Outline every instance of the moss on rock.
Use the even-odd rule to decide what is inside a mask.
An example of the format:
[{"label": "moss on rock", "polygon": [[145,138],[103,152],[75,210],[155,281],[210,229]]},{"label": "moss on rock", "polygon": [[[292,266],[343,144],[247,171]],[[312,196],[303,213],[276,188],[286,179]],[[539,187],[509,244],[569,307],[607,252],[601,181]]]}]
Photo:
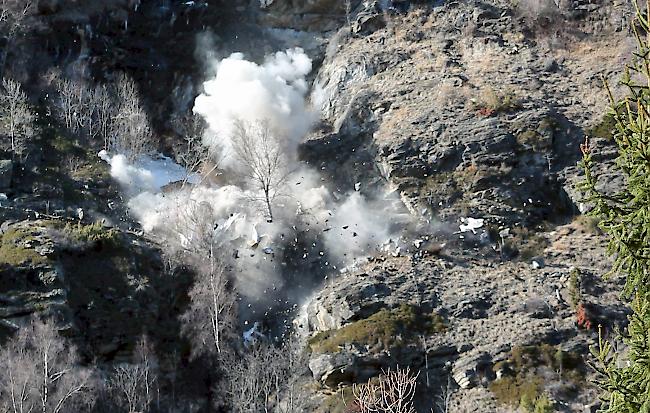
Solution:
[{"label": "moss on rock", "polygon": [[385,349],[409,343],[419,334],[434,334],[445,330],[446,326],[441,316],[435,313],[422,313],[419,308],[405,303],[395,309],[382,309],[367,318],[353,322],[337,330],[331,330],[319,333],[310,339],[308,343],[310,350],[316,353],[337,352],[340,346],[347,344],[354,344]]}]

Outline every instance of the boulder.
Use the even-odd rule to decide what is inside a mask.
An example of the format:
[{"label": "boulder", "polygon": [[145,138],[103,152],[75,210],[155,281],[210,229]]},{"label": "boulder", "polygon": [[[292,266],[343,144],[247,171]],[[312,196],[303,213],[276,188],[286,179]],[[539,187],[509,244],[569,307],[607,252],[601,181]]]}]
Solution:
[{"label": "boulder", "polygon": [[374,32],[386,26],[386,22],[382,14],[376,13],[360,13],[352,26],[352,32],[359,35],[364,34],[369,34]]},{"label": "boulder", "polygon": [[458,359],[454,364],[452,370],[452,377],[461,388],[466,389],[476,386],[479,382],[481,375],[491,363],[491,357],[488,353],[482,352],[474,354],[468,354]]},{"label": "boulder", "polygon": [[346,352],[339,352],[332,354],[324,354],[313,357],[309,361],[309,368],[313,375],[314,379],[332,388],[336,388],[339,383],[348,382],[352,382],[357,374],[355,364],[356,358],[353,354]]}]

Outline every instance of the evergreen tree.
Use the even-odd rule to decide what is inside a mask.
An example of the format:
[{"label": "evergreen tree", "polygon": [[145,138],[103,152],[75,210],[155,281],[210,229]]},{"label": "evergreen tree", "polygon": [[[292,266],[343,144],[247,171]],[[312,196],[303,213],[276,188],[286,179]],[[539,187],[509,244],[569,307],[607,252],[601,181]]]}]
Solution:
[{"label": "evergreen tree", "polygon": [[616,121],[614,139],[618,149],[616,166],[624,178],[624,186],[619,193],[604,193],[597,188],[598,180],[593,171],[596,163],[588,141],[581,146],[583,157],[582,165],[586,177],[579,187],[586,195],[585,201],[594,206],[590,214],[601,219],[599,226],[609,237],[608,252],[616,257],[612,271],[627,276],[622,296],[631,303],[632,313],[629,317],[629,324],[623,339],[629,350],[624,364],[620,362],[619,357],[612,344],[600,337],[599,346],[591,349],[597,360],[595,367],[600,377],[597,383],[603,391],[602,399],[604,403],[601,411],[609,413],[650,413],[650,6],[644,12],[635,1],[636,15],[632,27],[638,46],[632,62],[626,66],[622,82],[629,93],[622,101],[616,101],[606,81],[605,84],[611,104],[610,116]]}]

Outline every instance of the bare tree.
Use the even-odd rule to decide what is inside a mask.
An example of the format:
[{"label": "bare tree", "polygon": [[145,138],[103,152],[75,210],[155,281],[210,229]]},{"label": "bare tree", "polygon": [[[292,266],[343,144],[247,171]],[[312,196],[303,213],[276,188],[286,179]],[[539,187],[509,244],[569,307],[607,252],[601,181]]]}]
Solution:
[{"label": "bare tree", "polygon": [[273,410],[276,400],[273,396],[279,394],[281,384],[284,380],[283,375],[283,366],[284,362],[282,353],[272,345],[264,342],[257,342],[250,346],[241,354],[225,358],[221,361],[227,378],[225,391],[232,410],[239,413],[260,412],[268,412]]},{"label": "bare tree", "polygon": [[84,98],[87,93],[86,87],[82,82],[61,77],[60,73],[55,80],[58,96],[56,108],[59,116],[66,128],[72,132],[77,133],[83,125],[84,121],[82,117],[84,112]]},{"label": "bare tree", "polygon": [[281,413],[300,413],[305,411],[305,407],[307,400],[307,392],[304,386],[305,380],[302,376],[306,373],[307,359],[307,354],[304,350],[305,344],[297,334],[291,334],[286,340],[281,350],[283,357],[281,360],[284,372],[279,378],[285,380],[282,382],[284,388],[279,393],[281,396],[277,403],[276,410]]},{"label": "bare tree", "polygon": [[232,138],[234,152],[242,166],[244,177],[254,189],[262,193],[261,199],[264,202],[269,219],[273,221],[273,204],[284,188],[290,175],[285,155],[279,142],[278,137],[273,134],[267,121],[263,121],[251,124],[238,119],[234,124],[234,129]]},{"label": "bare tree", "polygon": [[154,143],[154,138],[152,133],[147,115],[141,105],[139,93],[136,84],[131,78],[124,74],[121,74],[118,79],[115,88],[116,104],[116,108],[111,135],[111,149],[124,154],[131,160],[135,159],[140,155],[148,153],[153,149]]},{"label": "bare tree", "polygon": [[219,168],[221,163],[221,155],[215,145],[204,145],[204,134],[209,132],[205,122],[202,117],[195,115],[174,119],[173,124],[183,140],[183,146],[180,150],[177,159],[187,172],[182,185],[186,184],[189,177],[200,172],[201,168],[210,165],[209,169],[202,174],[206,177]]},{"label": "bare tree", "polygon": [[261,412],[300,413],[305,412],[306,392],[302,385],[304,381],[301,376],[305,369],[304,343],[300,343],[293,335],[281,346],[276,346],[263,340],[251,343],[238,354],[228,354],[222,361],[222,368],[226,374],[226,379],[224,392],[227,396],[230,409],[236,412]]},{"label": "bare tree", "polygon": [[9,341],[0,354],[0,411],[15,413],[39,412],[44,413],[52,413],[82,411],[89,407],[93,400],[91,389],[93,378],[91,371],[78,365],[75,348],[61,338],[52,325],[33,319],[30,324],[19,331],[16,337]]},{"label": "bare tree", "polygon": [[2,84],[2,91],[0,97],[0,127],[3,134],[7,135],[10,139],[10,146],[13,153],[22,155],[26,148],[28,142],[35,136],[35,123],[36,117],[31,109],[26,96],[20,84],[10,79],[3,79]]},{"label": "bare tree", "polygon": [[210,203],[205,201],[200,202],[193,199],[184,199],[180,198],[176,200],[177,204],[174,208],[170,208],[170,212],[173,216],[171,223],[165,230],[172,232],[171,240],[179,240],[181,245],[174,245],[173,241],[168,244],[168,250],[175,252],[180,251],[189,257],[189,261],[197,262],[201,264],[206,262],[205,252],[215,248],[212,243],[221,242],[215,236],[215,225],[216,217],[213,209]]},{"label": "bare tree", "polygon": [[117,97],[116,93],[112,93],[106,85],[99,84],[94,87],[90,86],[84,81],[64,78],[60,72],[56,72],[51,75],[57,91],[57,96],[55,106],[55,112],[68,130],[73,133],[78,134],[82,133],[92,141],[102,137],[104,150],[108,150],[116,116],[115,111]]},{"label": "bare tree", "polygon": [[0,32],[5,36],[13,36],[22,29],[24,21],[31,11],[34,3],[32,0],[0,0]]},{"label": "bare tree", "polygon": [[134,354],[134,359],[132,363],[126,363],[116,366],[108,380],[108,388],[111,400],[120,410],[128,413],[137,412],[148,412],[157,395],[158,373],[158,363],[152,347],[145,336],[143,336],[136,347]]},{"label": "bare tree", "polygon": [[437,408],[437,413],[449,413],[450,411],[451,399],[453,394],[451,376],[447,376],[447,382],[446,386],[441,386],[440,393],[436,396],[435,405]]},{"label": "bare tree", "polygon": [[113,101],[106,85],[97,85],[94,90],[92,96],[92,102],[95,114],[97,135],[102,137],[104,150],[108,150],[110,141],[111,131],[115,109],[115,105]]},{"label": "bare tree", "polygon": [[55,82],[58,93],[56,104],[56,112],[67,129],[76,134],[82,133],[89,139],[103,138],[104,149],[111,150],[124,154],[131,160],[151,151],[154,145],[154,137],[149,122],[148,116],[141,105],[139,92],[135,83],[131,78],[124,74],[119,76],[114,87],[110,88],[104,85],[98,85],[92,87],[80,80],[74,80],[63,78],[61,74],[54,74]]},{"label": "bare tree", "polygon": [[32,11],[34,2],[33,0],[0,0],[0,33],[5,39],[5,44],[0,53],[0,77],[4,77],[4,71],[9,51],[13,48],[16,37],[25,29],[25,21]]},{"label": "bare tree", "polygon": [[417,384],[418,374],[411,374],[409,367],[405,369],[397,369],[393,371],[389,369],[381,374],[376,382],[369,380],[367,384],[353,385],[353,391],[355,407],[360,413],[416,413],[413,401]]},{"label": "bare tree", "polygon": [[183,316],[184,326],[184,332],[192,339],[194,355],[203,354],[209,354],[220,356],[224,349],[224,342],[230,342],[234,339],[233,335],[236,319],[236,296],[229,279],[225,262],[217,256],[217,246],[213,241],[208,250],[208,257],[201,261],[198,265],[197,277],[189,294],[191,301],[189,309]]}]

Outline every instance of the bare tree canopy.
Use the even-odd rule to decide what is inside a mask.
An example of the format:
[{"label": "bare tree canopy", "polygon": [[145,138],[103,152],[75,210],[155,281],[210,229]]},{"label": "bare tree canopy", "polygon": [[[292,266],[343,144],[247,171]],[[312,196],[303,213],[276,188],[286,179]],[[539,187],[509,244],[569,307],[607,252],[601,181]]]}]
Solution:
[{"label": "bare tree canopy", "polygon": [[381,374],[376,381],[370,380],[366,384],[358,385],[353,385],[354,405],[355,411],[362,413],[414,413],[416,412],[413,402],[417,385],[418,374],[412,374],[408,367],[405,369],[399,369],[393,370],[389,369]]},{"label": "bare tree canopy", "polygon": [[112,148],[119,153],[125,154],[128,158],[133,159],[140,155],[150,152],[153,148],[154,140],[148,117],[141,105],[139,92],[135,83],[131,78],[124,74],[118,77],[116,85],[116,109],[114,127],[112,134]]},{"label": "bare tree canopy", "polygon": [[29,141],[33,139],[35,135],[35,125],[36,115],[32,110],[28,102],[27,97],[20,84],[10,79],[3,79],[2,84],[2,90],[0,93],[0,132],[10,140],[10,148],[13,153],[19,155],[23,155],[27,147]]},{"label": "bare tree canopy", "polygon": [[30,324],[19,331],[16,337],[9,341],[0,354],[0,411],[10,413],[19,413],[34,412],[51,413],[84,411],[93,401],[91,386],[93,380],[90,370],[78,366],[75,348],[61,338],[51,325],[37,320],[33,320]]},{"label": "bare tree canopy", "polygon": [[58,96],[56,100],[55,112],[61,121],[70,132],[91,140],[103,139],[103,149],[114,151],[125,155],[132,160],[139,156],[150,152],[154,149],[155,141],[148,117],[141,103],[140,95],[134,81],[125,74],[120,74],[114,86],[110,87],[100,84],[92,86],[83,81],[65,78],[59,73],[54,75]]},{"label": "bare tree canopy", "polygon": [[269,219],[273,221],[273,205],[276,199],[282,192],[290,175],[286,157],[278,140],[267,121],[262,121],[255,123],[248,123],[239,119],[234,125],[232,140],[235,154],[242,166],[243,175],[253,189],[261,193],[261,199],[265,206]]},{"label": "bare tree canopy", "polygon": [[225,390],[231,410],[238,413],[261,412],[297,413],[304,412],[306,399],[303,385],[305,380],[300,377],[305,365],[303,348],[295,338],[291,337],[281,347],[262,341],[253,343],[244,350],[242,354],[224,358],[222,367],[226,376]]},{"label": "bare tree canopy", "polygon": [[210,354],[220,356],[226,349],[226,343],[233,345],[236,339],[233,335],[236,321],[236,296],[229,279],[225,262],[217,256],[216,246],[213,242],[208,251],[208,256],[198,264],[197,278],[189,294],[191,299],[190,309],[183,316],[185,334],[192,339],[193,355],[204,354]]},{"label": "bare tree canopy", "polygon": [[173,124],[177,132],[182,139],[182,148],[178,151],[177,160],[185,169],[187,173],[182,184],[185,184],[191,175],[200,173],[203,167],[203,176],[208,176],[220,167],[221,161],[221,154],[215,145],[203,145],[204,133],[210,133],[205,121],[202,116],[196,115],[174,118]]},{"label": "bare tree canopy", "polygon": [[0,33],[9,38],[14,37],[23,27],[23,23],[25,19],[33,9],[34,1],[32,0],[0,0]]},{"label": "bare tree canopy", "polygon": [[142,336],[135,349],[132,363],[124,363],[116,366],[108,379],[107,385],[111,402],[122,411],[127,412],[147,412],[150,408],[157,396],[158,376],[158,362],[153,349],[146,336]]},{"label": "bare tree canopy", "polygon": [[15,38],[26,28],[25,21],[34,8],[34,0],[0,0],[0,36],[4,37],[5,41],[5,45],[0,51],[0,77],[4,77],[4,70],[7,60],[7,56],[10,50],[14,47]]}]

